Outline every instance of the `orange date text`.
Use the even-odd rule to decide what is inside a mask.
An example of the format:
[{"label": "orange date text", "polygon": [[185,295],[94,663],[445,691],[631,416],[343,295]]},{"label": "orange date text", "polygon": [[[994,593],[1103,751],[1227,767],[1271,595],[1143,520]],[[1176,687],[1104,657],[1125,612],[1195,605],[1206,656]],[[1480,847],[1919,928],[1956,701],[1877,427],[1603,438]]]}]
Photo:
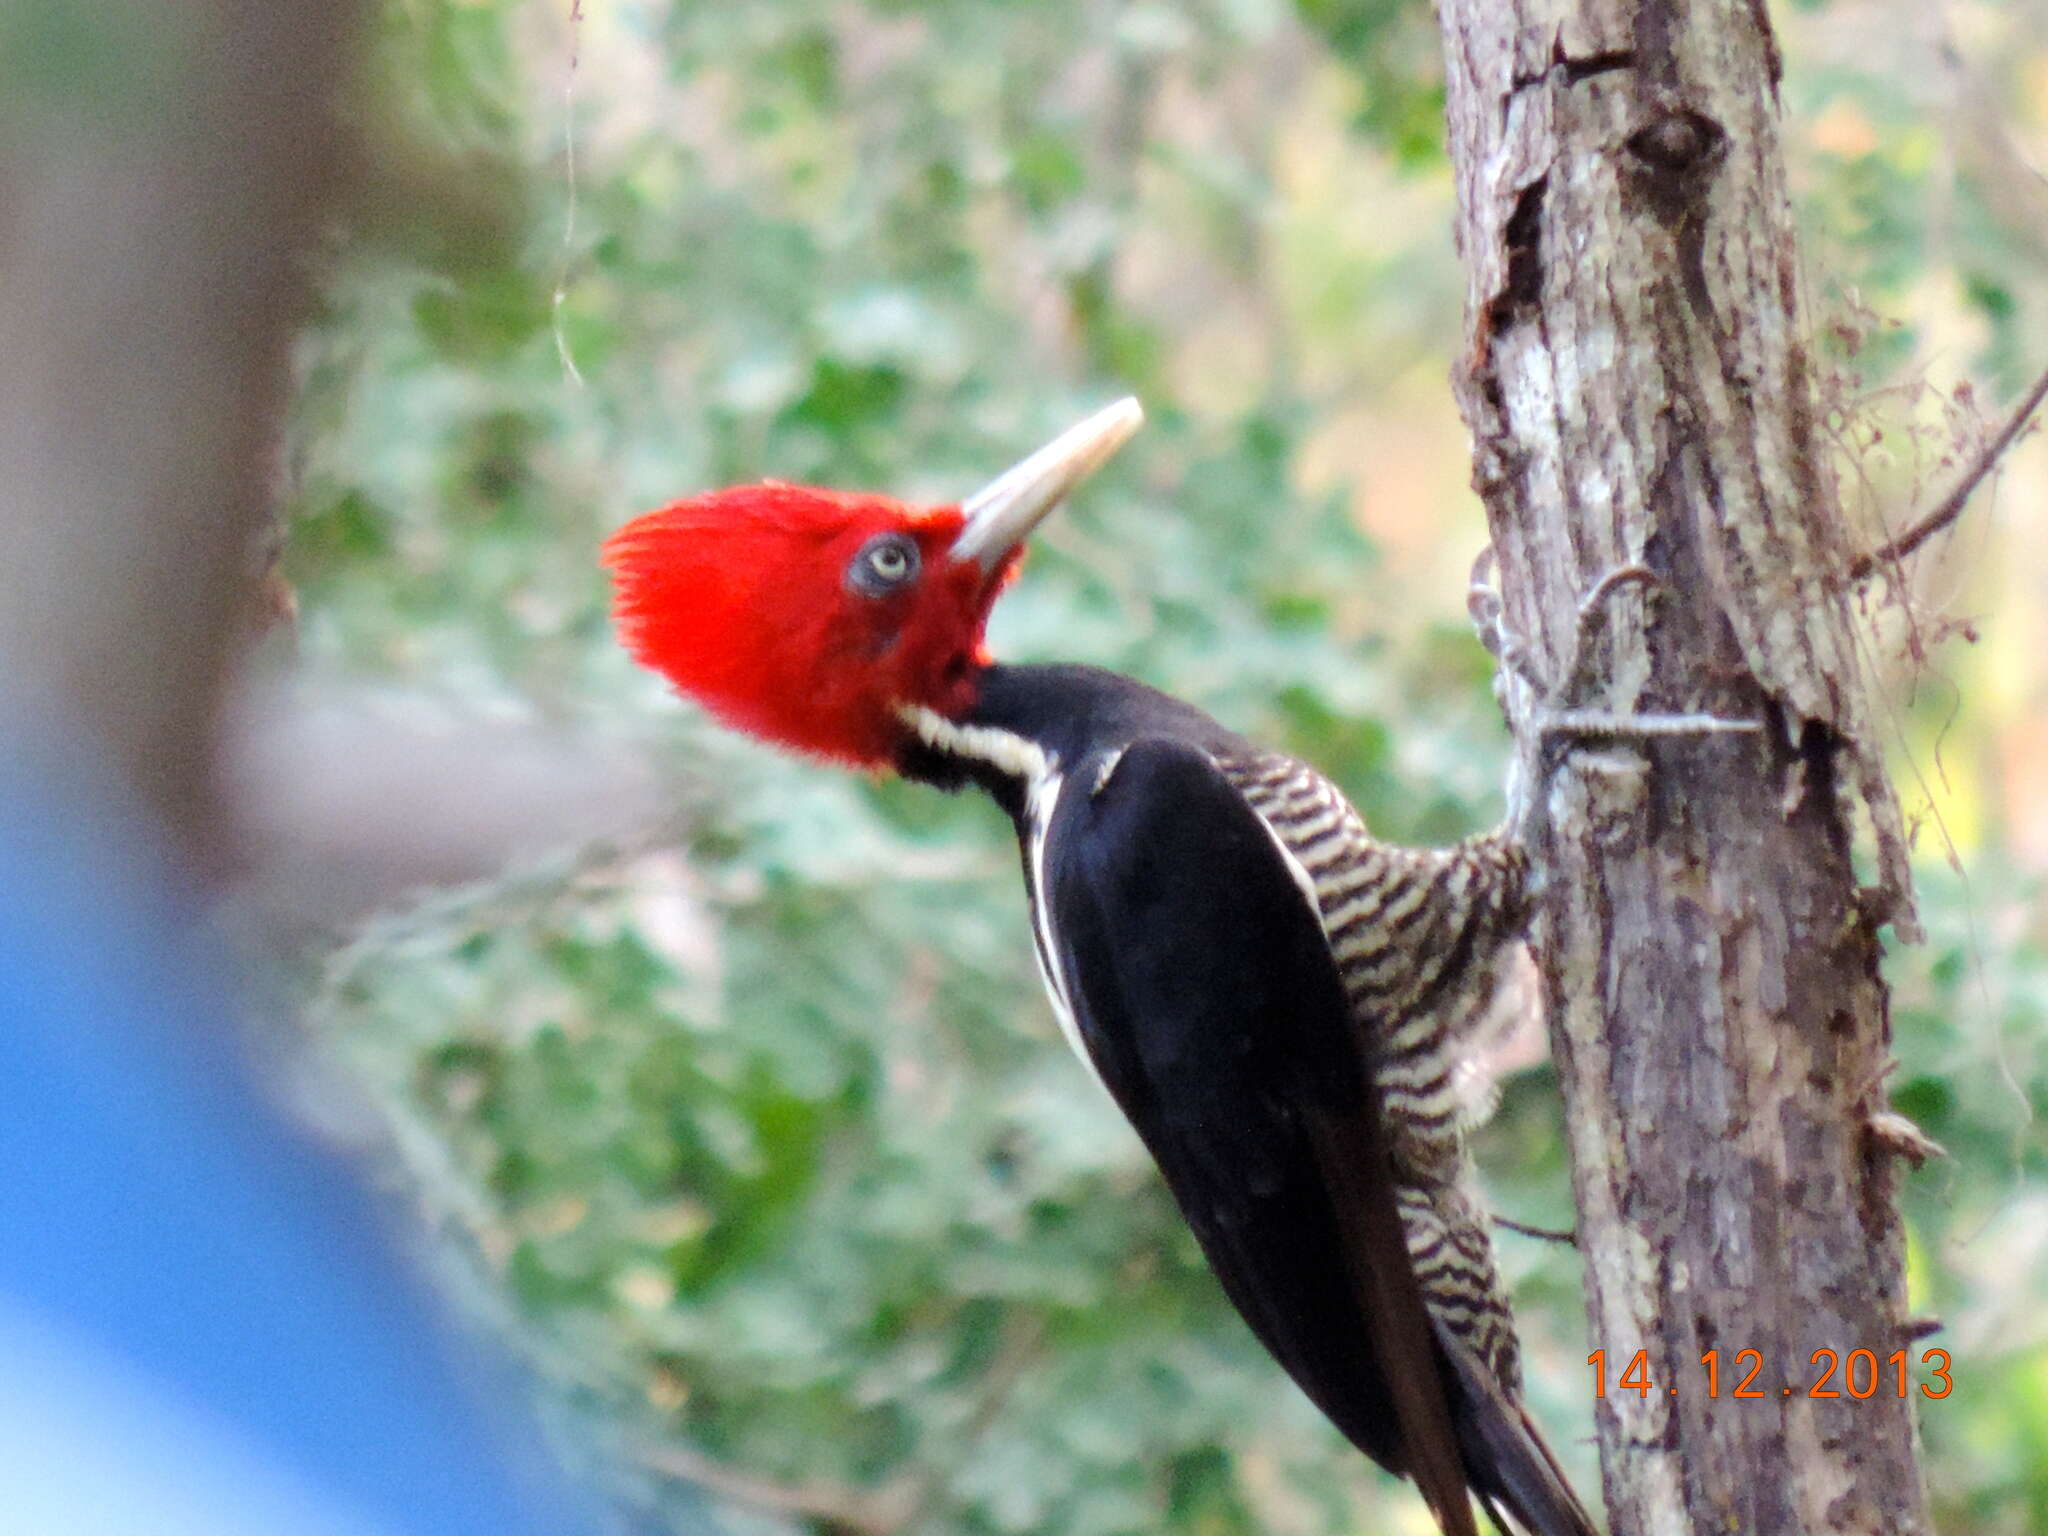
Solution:
[{"label": "orange date text", "polygon": [[[1594,1396],[1605,1399],[1610,1389],[1635,1392],[1644,1398],[1659,1390],[1676,1397],[1682,1388],[1709,1398],[1762,1399],[1774,1396],[1787,1397],[1868,1399],[1879,1396],[1908,1397],[1915,1374],[1904,1348],[1883,1356],[1863,1347],[1844,1353],[1829,1349],[1814,1350],[1806,1365],[1787,1380],[1767,1370],[1764,1353],[1755,1349],[1740,1350],[1724,1361],[1722,1350],[1709,1350],[1699,1358],[1699,1371],[1682,1383],[1652,1381],[1647,1350],[1637,1349],[1610,1384],[1608,1350],[1596,1350],[1586,1359],[1593,1372]],[[1944,1349],[1923,1350],[1917,1363],[1929,1378],[1916,1382],[1920,1393],[1931,1400],[1948,1397],[1953,1389],[1950,1357]]]}]

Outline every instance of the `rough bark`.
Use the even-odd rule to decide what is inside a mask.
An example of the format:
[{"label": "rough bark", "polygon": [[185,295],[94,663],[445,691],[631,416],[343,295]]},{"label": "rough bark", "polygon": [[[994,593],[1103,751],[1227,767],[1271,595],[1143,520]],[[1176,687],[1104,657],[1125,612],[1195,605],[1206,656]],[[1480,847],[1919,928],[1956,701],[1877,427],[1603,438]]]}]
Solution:
[{"label": "rough bark", "polygon": [[[1578,705],[1759,719],[1761,733],[1564,749],[1537,780],[1536,856],[1550,878],[1537,936],[1566,1104],[1593,1342],[1608,1359],[1606,1396],[1596,1405],[1607,1504],[1616,1533],[1915,1533],[1927,1530],[1912,1397],[1815,1398],[1815,1350],[1909,1350],[1893,1154],[1872,1128],[1890,1055],[1878,927],[1913,923],[1896,813],[1865,717],[1833,484],[1817,444],[1795,242],[1777,138],[1779,56],[1762,0],[1441,0],[1461,252],[1469,277],[1467,351],[1456,374],[1513,628],[1553,678],[1569,655],[1578,601],[1608,569],[1637,560],[1662,577],[1658,589],[1620,592]],[[1738,1350],[1761,1352],[1757,1400],[1733,1401]],[[1641,1395],[1616,1380],[1640,1348],[1654,1389]],[[1861,889],[1851,851],[1863,836],[1877,876]],[[1719,1399],[1709,1399],[1703,1354],[1720,1351]]]}]

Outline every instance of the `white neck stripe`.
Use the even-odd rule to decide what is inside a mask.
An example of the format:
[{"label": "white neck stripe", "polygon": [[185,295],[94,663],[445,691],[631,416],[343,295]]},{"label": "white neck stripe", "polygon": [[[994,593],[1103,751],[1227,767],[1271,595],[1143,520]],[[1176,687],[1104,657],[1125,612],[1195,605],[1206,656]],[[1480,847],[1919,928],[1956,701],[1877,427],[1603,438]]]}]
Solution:
[{"label": "white neck stripe", "polygon": [[899,715],[923,743],[937,752],[982,763],[1027,785],[1040,784],[1054,772],[1053,758],[1042,748],[1025,736],[997,727],[956,723],[923,705],[901,705]]},{"label": "white neck stripe", "polygon": [[1023,836],[1035,954],[1061,1034],[1098,1082],[1103,1080],[1083,1040],[1062,970],[1045,881],[1047,843],[1063,784],[1056,757],[1024,736],[1001,728],[953,722],[924,706],[904,705],[898,713],[919,739],[935,751],[987,765],[1020,782],[1025,791]]}]

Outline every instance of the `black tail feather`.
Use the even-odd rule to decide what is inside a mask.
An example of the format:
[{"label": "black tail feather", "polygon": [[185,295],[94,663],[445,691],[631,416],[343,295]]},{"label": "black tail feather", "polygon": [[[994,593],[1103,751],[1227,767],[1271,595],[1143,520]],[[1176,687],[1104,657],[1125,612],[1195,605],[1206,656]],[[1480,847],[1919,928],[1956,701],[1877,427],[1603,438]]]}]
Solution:
[{"label": "black tail feather", "polygon": [[1490,1373],[1460,1341],[1438,1326],[1438,1342],[1453,1368],[1456,1401],[1453,1412],[1461,1449],[1472,1486],[1495,1525],[1504,1527],[1496,1505],[1503,1507],[1527,1536],[1598,1536],[1597,1526],[1570,1486],[1553,1452],[1524,1408],[1510,1400]]}]

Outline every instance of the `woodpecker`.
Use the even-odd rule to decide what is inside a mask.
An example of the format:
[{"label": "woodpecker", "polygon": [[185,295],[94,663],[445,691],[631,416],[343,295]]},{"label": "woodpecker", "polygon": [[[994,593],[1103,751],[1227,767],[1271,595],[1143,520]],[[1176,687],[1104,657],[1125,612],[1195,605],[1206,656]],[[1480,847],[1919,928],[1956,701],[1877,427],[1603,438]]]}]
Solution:
[{"label": "woodpecker", "polygon": [[1500,1529],[1540,1536],[1595,1536],[1595,1527],[1524,1406],[1518,1346],[1464,1142],[1457,1068],[1528,917],[1528,860],[1511,830],[1430,851],[1376,842],[1344,794],[1308,764],[1245,740],[1197,709],[1121,675],[1086,666],[997,664],[983,644],[987,619],[1038,523],[1133,434],[1143,412],[1128,398],[1086,419],[958,505],[916,507],[885,497],[769,482],[699,494],[629,521],[605,543],[619,637],[629,653],[730,726],[803,755],[993,797],[1017,830],[1038,963],[1060,1028],[1144,1141],[1229,1298],[1267,1349],[1350,1441],[1385,1468],[1413,1479],[1446,1536],[1476,1536],[1471,1495]]}]

